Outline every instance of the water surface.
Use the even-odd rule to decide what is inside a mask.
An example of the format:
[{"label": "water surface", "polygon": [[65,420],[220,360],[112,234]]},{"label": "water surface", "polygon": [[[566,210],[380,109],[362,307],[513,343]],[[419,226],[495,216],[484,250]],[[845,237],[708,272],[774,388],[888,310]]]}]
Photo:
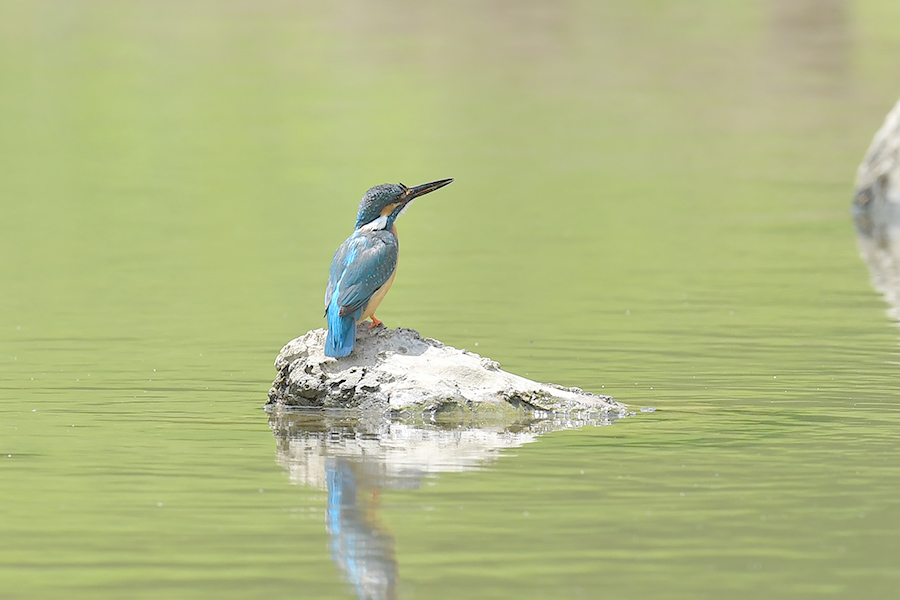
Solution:
[{"label": "water surface", "polygon": [[[96,2],[0,2],[0,281],[0,533],[0,590],[9,598],[398,597],[402,598],[887,597],[900,585],[898,350],[897,329],[859,256],[849,211],[855,167],[898,92],[900,37],[896,2],[516,2],[431,4],[343,2]],[[366,187],[389,180],[413,184],[444,177],[457,178],[440,196],[422,198],[400,219],[401,269],[378,317],[496,359],[514,373],[612,395],[637,413],[610,425],[551,431],[451,470],[398,474],[391,485],[355,480],[351,522],[391,544],[373,543],[394,583],[366,588],[336,552],[335,489],[293,478],[263,408],[277,350],[290,339],[322,324],[322,296],[331,254],[352,228],[356,204]],[[369,471],[336,460],[328,469],[333,484]]]}]

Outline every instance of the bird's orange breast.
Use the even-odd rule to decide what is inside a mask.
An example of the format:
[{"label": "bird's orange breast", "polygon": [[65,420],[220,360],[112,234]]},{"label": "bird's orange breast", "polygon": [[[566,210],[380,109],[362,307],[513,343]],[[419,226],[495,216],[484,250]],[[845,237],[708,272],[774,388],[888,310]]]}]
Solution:
[{"label": "bird's orange breast", "polygon": [[367,304],[359,320],[361,322],[373,316],[379,305],[386,295],[392,284],[396,274],[396,267],[394,271],[386,282],[379,288],[374,293]]}]

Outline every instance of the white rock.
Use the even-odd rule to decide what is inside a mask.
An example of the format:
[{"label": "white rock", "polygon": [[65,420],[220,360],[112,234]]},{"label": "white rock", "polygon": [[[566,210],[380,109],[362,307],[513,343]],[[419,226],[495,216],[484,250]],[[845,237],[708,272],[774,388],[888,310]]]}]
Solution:
[{"label": "white rock", "polygon": [[428,413],[434,414],[455,411],[498,412],[503,413],[522,412],[606,414],[611,411],[621,413],[625,409],[609,396],[595,395],[578,389],[539,383],[501,370],[498,363],[470,352],[447,346],[436,340],[421,337],[414,329],[388,329],[382,326],[370,330],[362,325],[357,334],[356,347],[349,357],[337,359],[324,356],[325,329],[317,329],[291,341],[282,349],[275,363],[278,375],[269,393],[270,405],[360,409],[364,411]]}]

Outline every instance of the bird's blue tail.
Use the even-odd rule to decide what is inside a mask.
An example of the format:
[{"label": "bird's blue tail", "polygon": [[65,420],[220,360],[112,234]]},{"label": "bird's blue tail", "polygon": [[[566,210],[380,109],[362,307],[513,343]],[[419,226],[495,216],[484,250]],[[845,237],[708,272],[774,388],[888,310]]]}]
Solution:
[{"label": "bird's blue tail", "polygon": [[324,350],[325,356],[336,357],[343,357],[349,355],[354,346],[356,334],[356,322],[361,315],[361,311],[357,311],[353,314],[342,317],[339,314],[339,308],[335,305],[329,307],[327,313],[327,318],[328,330]]}]

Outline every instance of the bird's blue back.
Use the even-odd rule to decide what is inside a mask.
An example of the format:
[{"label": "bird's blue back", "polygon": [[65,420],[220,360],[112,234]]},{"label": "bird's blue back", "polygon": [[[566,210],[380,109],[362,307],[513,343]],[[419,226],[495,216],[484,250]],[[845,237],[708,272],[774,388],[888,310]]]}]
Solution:
[{"label": "bird's blue back", "polygon": [[335,252],[331,266],[325,301],[328,330],[325,347],[325,355],[335,357],[347,356],[352,350],[355,342],[356,324],[374,293],[388,281],[396,267],[399,247],[396,236],[389,230],[356,230]]}]

